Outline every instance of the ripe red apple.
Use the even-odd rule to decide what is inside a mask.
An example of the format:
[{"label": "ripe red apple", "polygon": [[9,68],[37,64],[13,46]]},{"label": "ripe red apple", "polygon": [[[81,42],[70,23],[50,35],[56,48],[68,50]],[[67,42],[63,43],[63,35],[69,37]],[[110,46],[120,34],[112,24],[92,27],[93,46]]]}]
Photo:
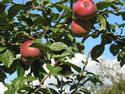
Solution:
[{"label": "ripe red apple", "polygon": [[91,0],[77,0],[73,5],[73,12],[76,17],[77,18],[83,20],[90,20],[95,16],[97,8],[95,3]]},{"label": "ripe red apple", "polygon": [[24,41],[26,42],[22,43],[20,50],[20,53],[22,57],[27,58],[29,57],[34,58],[39,57],[41,54],[40,50],[38,48],[30,47],[33,43],[33,41],[31,40],[27,40],[29,41]]},{"label": "ripe red apple", "polygon": [[77,20],[73,20],[71,24],[71,30],[74,35],[79,37],[83,37],[87,35],[91,29],[91,27],[92,23],[88,21]]}]

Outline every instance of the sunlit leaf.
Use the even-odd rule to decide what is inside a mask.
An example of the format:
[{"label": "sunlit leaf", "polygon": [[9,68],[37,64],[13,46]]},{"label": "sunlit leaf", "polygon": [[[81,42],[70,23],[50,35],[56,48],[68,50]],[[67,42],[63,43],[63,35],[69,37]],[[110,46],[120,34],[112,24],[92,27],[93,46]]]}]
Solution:
[{"label": "sunlit leaf", "polygon": [[100,23],[100,27],[99,31],[104,30],[106,30],[106,20],[103,16],[99,15],[97,18],[97,19]]},{"label": "sunlit leaf", "polygon": [[12,52],[10,50],[6,50],[4,53],[0,54],[0,60],[3,64],[4,63],[5,66],[10,67],[14,60],[14,56]]},{"label": "sunlit leaf", "polygon": [[46,65],[50,72],[51,73],[55,75],[59,73],[62,69],[61,67],[57,66],[52,66],[49,64]]},{"label": "sunlit leaf", "polygon": [[50,47],[50,49],[53,51],[60,51],[66,49],[68,46],[65,44],[61,42],[57,42],[53,43]]}]

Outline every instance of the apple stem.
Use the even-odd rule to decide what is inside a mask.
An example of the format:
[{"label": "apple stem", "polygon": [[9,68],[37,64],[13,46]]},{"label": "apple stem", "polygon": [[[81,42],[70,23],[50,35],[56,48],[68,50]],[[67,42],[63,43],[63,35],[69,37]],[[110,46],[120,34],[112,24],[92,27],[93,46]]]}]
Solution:
[{"label": "apple stem", "polygon": [[44,76],[42,80],[40,81],[40,85],[43,85],[45,80],[49,77],[50,77],[51,73],[48,73],[48,74]]}]

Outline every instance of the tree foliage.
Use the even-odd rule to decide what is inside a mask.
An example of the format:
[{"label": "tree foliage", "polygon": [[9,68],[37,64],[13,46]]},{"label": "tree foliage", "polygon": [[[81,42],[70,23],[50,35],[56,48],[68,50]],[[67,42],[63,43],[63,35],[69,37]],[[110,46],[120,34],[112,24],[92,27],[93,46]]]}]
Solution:
[{"label": "tree foliage", "polygon": [[[70,24],[73,18],[74,20],[74,15],[72,12],[72,7],[74,0],[58,0],[54,2],[51,0],[34,0],[28,1],[24,0],[20,1],[21,3],[14,2],[13,0],[2,0],[0,3],[0,77],[0,81],[3,82],[8,89],[4,94],[18,94],[16,93],[23,94],[30,94],[34,93],[39,94],[42,92],[45,94],[61,94],[65,93],[66,86],[69,85],[71,93],[74,94],[82,92],[86,94],[90,94],[90,92],[84,87],[85,83],[89,81],[93,83],[100,82],[97,77],[93,74],[86,71],[77,66],[66,61],[66,57],[73,57],[74,53],[77,52],[83,53],[84,49],[84,44],[85,40],[91,37],[96,38],[101,37],[101,42],[92,49],[91,53],[91,57],[95,60],[102,55],[105,50],[105,45],[110,45],[110,49],[109,49],[113,56],[117,56],[118,61],[120,61],[122,66],[125,62],[125,41],[124,30],[125,22],[124,24],[125,16],[125,0],[104,0],[96,3],[97,7],[97,12],[95,18],[91,20],[93,24],[91,31],[86,37],[81,37],[82,41],[78,41],[76,37],[71,34]],[[20,55],[20,45],[27,40],[34,40],[35,43],[32,46],[40,49],[42,53],[42,56],[33,60],[33,64],[29,65],[22,63],[22,58]],[[43,87],[44,82],[47,77],[52,75],[57,79],[58,85],[50,84],[56,88]],[[6,74],[12,74],[17,71],[17,77],[9,84],[5,83]],[[108,20],[113,18],[109,15],[113,15],[119,17],[123,20],[123,23],[112,23]],[[40,85],[36,86],[32,86],[32,81],[36,79],[40,81]],[[48,74],[43,67],[44,63],[49,70]],[[53,58],[57,63],[52,66],[51,62]],[[73,73],[71,67],[76,70],[78,74]],[[29,70],[31,71],[27,74],[25,72]],[[62,77],[67,78],[66,82]],[[29,60],[30,61],[33,59],[29,58]],[[82,62],[85,64],[87,62]],[[74,78],[70,77],[73,76]]]}]

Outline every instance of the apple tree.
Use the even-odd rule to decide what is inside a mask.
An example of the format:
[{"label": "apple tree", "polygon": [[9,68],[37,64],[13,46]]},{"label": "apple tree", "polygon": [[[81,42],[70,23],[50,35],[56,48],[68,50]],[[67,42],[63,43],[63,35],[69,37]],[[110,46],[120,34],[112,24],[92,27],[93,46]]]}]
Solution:
[{"label": "apple tree", "polygon": [[[87,60],[82,62],[84,64],[83,68],[77,66],[67,61],[67,57],[71,59],[74,55],[74,53],[79,53],[83,54],[85,45],[84,46],[84,42],[89,38],[97,38],[101,37],[101,43],[92,48],[91,53],[91,59],[98,61],[97,58],[101,56],[105,50],[106,44],[110,45],[109,49],[113,56],[116,56],[121,65],[124,65],[125,61],[125,47],[124,39],[125,41],[124,31],[125,9],[124,0],[100,0],[100,2],[96,2],[93,0],[28,0],[1,0],[0,3],[0,80],[7,88],[4,94],[66,94],[67,92],[66,90],[68,86],[71,94],[88,94],[92,93],[86,88],[85,83],[90,82],[95,85],[102,83],[95,74],[92,73],[85,70],[87,64]],[[16,72],[17,75],[14,80],[11,81],[11,83],[6,83],[5,80],[8,74],[12,74]],[[111,15],[115,16],[122,19],[123,23],[112,23],[108,19],[112,19]],[[45,81],[52,76],[56,79],[56,84],[51,82],[45,87]],[[39,85],[34,85],[33,82],[35,80],[39,81]],[[72,71],[73,68],[76,72]]]}]

